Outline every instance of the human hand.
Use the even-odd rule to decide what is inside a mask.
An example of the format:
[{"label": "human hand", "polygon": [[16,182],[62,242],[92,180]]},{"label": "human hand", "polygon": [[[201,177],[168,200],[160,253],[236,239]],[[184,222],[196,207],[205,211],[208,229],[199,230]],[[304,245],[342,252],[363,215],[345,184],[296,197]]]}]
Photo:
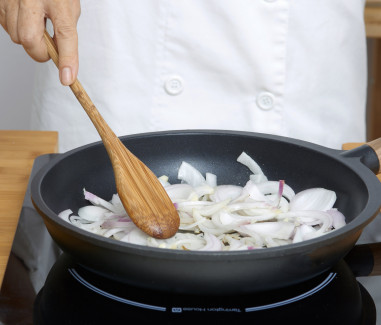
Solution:
[{"label": "human hand", "polygon": [[35,60],[39,62],[44,62],[49,60],[46,44],[44,40],[44,34],[46,19],[48,18],[52,21],[54,29],[54,40],[57,45],[59,54],[59,72],[60,80],[63,85],[70,85],[76,79],[78,72],[78,38],[76,26],[80,15],[80,0],[0,0],[0,23],[9,35],[13,42],[22,45],[27,53]]}]

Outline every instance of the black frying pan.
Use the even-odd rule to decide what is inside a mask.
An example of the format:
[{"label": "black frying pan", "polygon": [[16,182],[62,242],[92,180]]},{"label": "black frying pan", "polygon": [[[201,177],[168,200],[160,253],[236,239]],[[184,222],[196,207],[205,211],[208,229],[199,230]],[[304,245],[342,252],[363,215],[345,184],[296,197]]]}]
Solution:
[{"label": "black frying pan", "polygon": [[246,251],[218,252],[183,251],[145,247],[116,241],[86,232],[59,219],[56,214],[70,207],[74,211],[89,203],[83,199],[83,188],[109,200],[116,191],[112,168],[102,142],[97,142],[59,155],[38,173],[32,181],[32,198],[52,237],[63,250],[74,257],[81,265],[97,273],[134,285],[175,292],[220,294],[252,292],[278,288],[302,282],[324,272],[341,259],[352,249],[364,228],[378,213],[381,203],[381,185],[374,173],[379,170],[379,161],[374,150],[366,145],[351,151],[339,151],[288,138],[245,132],[219,131],[205,131],[201,130],[149,133],[122,137],[122,142],[158,176],[168,175],[171,183],[177,183],[177,171],[182,161],[187,161],[203,173],[210,172],[217,175],[219,184],[245,185],[250,173],[246,167],[235,161],[243,150],[256,160],[270,180],[284,179],[296,192],[310,187],[322,187],[336,191],[338,198],[336,207],[345,214],[348,225],[321,237],[300,243],[280,247]]}]

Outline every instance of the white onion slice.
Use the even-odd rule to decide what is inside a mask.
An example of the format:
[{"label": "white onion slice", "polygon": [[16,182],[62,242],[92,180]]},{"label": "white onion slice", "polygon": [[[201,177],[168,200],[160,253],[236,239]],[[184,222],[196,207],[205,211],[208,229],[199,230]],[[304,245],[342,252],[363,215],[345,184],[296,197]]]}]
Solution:
[{"label": "white onion slice", "polygon": [[253,182],[257,184],[258,183],[260,183],[268,181],[267,177],[263,174],[252,174],[249,179]]},{"label": "white onion slice", "polygon": [[249,180],[244,187],[243,186],[242,192],[240,197],[235,200],[238,201],[242,200],[241,201],[247,198],[249,198],[254,201],[265,202],[269,202],[268,198],[261,192],[256,184],[250,180]]},{"label": "white onion slice", "polygon": [[193,187],[191,185],[187,184],[183,183],[185,184],[174,184],[166,186],[165,189],[168,195],[172,201],[187,200],[190,195],[193,191]]},{"label": "white onion slice", "polygon": [[322,188],[312,188],[310,189],[304,190],[298,193],[291,199],[290,204],[290,210],[317,210],[324,211],[328,210],[332,208],[336,200],[336,192]]},{"label": "white onion slice", "polygon": [[217,176],[214,174],[210,173],[206,173],[206,181],[207,185],[209,185],[211,187],[217,187]]},{"label": "white onion slice", "polygon": [[230,200],[232,201],[236,199],[240,196],[242,192],[242,188],[241,186],[229,185],[220,185],[222,186],[218,186],[210,196],[211,201],[216,202],[224,201],[226,200]]},{"label": "white onion slice", "polygon": [[102,207],[109,210],[113,212],[116,212],[113,204],[89,192],[84,189],[83,190],[84,194],[84,198],[89,201],[94,205]]},{"label": "white onion slice", "polygon": [[295,227],[294,223],[284,222],[265,222],[261,223],[257,223],[249,225],[244,225],[240,227],[241,231],[246,232],[250,234],[254,232],[264,237],[269,236],[273,238],[282,239],[290,239],[294,231]]},{"label": "white onion slice", "polygon": [[325,212],[329,213],[332,217],[333,221],[333,227],[336,229],[338,229],[346,225],[345,218],[345,216],[340,212],[336,209],[330,209]]},{"label": "white onion slice", "polygon": [[200,251],[221,251],[223,246],[220,240],[215,236],[209,233],[205,233],[204,236],[205,242],[206,240],[206,244],[202,249],[201,247]]},{"label": "white onion slice", "polygon": [[73,214],[73,211],[71,209],[67,209],[63,211],[62,211],[58,214],[58,218],[59,217],[64,220],[68,222],[69,222],[69,216]]},{"label": "white onion slice", "polygon": [[264,174],[261,168],[258,164],[257,162],[244,152],[242,152],[240,156],[237,159],[237,161],[244,165],[248,167],[253,174],[255,174],[264,175]]},{"label": "white onion slice", "polygon": [[101,220],[104,215],[109,211],[105,208],[104,208],[96,206],[87,206],[80,208],[78,211],[78,216],[88,221],[97,221]]},{"label": "white onion slice", "polygon": [[199,171],[187,162],[182,162],[178,172],[178,179],[185,182],[190,185],[194,187],[200,186],[204,184],[205,184],[206,180],[205,179]]},{"label": "white onion slice", "polygon": [[121,241],[135,244],[140,245],[146,245],[147,243],[147,239],[149,236],[139,229],[137,227],[129,232],[123,237],[120,239]]},{"label": "white onion slice", "polygon": [[[272,194],[277,194],[279,189],[279,186],[280,182],[278,181],[268,181],[257,184],[257,187],[261,193],[265,195]],[[292,188],[288,185],[284,183],[283,186],[282,196],[286,198],[290,201],[295,195],[295,193]]]}]

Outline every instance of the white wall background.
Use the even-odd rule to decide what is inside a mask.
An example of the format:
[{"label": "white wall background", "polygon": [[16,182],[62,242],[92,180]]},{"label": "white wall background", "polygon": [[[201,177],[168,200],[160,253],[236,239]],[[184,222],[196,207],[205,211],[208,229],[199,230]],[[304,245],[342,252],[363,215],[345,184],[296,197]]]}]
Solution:
[{"label": "white wall background", "polygon": [[35,62],[27,55],[22,46],[13,43],[10,39],[8,34],[0,27],[0,129],[29,130],[30,106],[33,90],[34,68],[36,64],[41,64]]}]

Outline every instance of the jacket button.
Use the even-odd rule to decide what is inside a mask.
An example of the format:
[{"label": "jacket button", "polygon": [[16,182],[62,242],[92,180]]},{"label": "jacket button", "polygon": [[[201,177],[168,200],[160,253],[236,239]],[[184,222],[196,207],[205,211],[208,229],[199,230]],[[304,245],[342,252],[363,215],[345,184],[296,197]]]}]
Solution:
[{"label": "jacket button", "polygon": [[170,76],[165,82],[164,87],[166,92],[170,95],[176,95],[180,94],[183,90],[183,81],[181,77],[177,76]]},{"label": "jacket button", "polygon": [[261,92],[257,97],[256,102],[257,106],[262,109],[265,110],[269,110],[273,108],[275,98],[273,94],[268,92]]}]

